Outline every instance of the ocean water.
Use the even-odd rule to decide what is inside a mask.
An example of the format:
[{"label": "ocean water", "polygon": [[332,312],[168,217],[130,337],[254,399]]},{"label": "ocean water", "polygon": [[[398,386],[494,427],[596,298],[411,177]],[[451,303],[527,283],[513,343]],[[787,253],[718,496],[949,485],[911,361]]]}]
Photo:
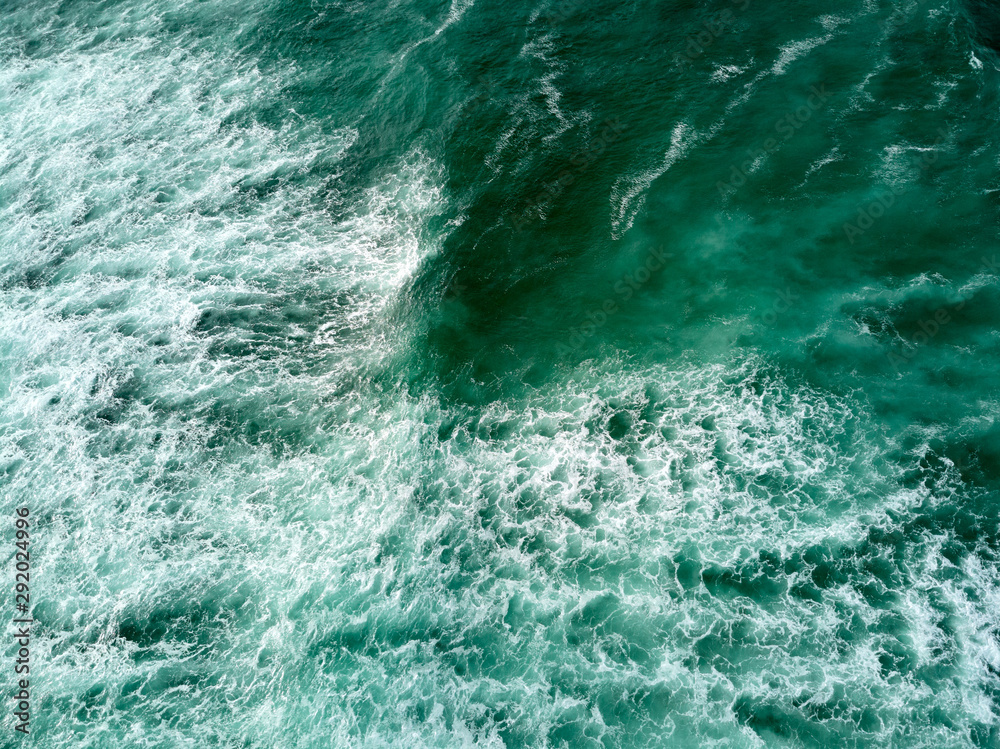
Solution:
[{"label": "ocean water", "polygon": [[[1000,7],[986,0],[702,0],[388,0],[126,0],[0,1],[0,497],[6,525],[5,580],[14,585],[13,509],[31,508],[32,735],[16,734],[6,699],[0,747],[303,749],[362,747],[665,747],[1000,747],[1000,335]],[[7,643],[1,689],[14,693],[14,643]]]}]

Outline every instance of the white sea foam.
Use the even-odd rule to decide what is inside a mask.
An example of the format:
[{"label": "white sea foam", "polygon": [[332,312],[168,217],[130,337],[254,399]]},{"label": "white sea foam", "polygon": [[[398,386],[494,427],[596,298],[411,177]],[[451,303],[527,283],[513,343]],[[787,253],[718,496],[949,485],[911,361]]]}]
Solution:
[{"label": "white sea foam", "polygon": [[682,121],[675,124],[671,132],[671,143],[659,164],[643,169],[637,173],[624,174],[615,181],[610,198],[612,209],[612,238],[619,239],[631,228],[636,217],[643,207],[650,186],[661,177],[676,163],[687,156],[694,147],[710,141],[722,126],[724,119],[720,119],[705,131],[694,130],[688,123]]},{"label": "white sea foam", "polygon": [[[444,240],[427,225],[444,214],[446,174],[433,154],[415,148],[354,192],[336,176],[363,137],[356,122],[321,128],[294,114],[294,124],[267,126],[242,116],[248,106],[267,111],[302,72],[289,62],[264,75],[250,59],[159,49],[137,35],[99,48],[11,62],[0,71],[0,190],[0,466],[5,500],[28,504],[39,523],[32,542],[39,597],[33,656],[43,666],[47,747],[107,746],[390,747],[542,745],[591,739],[609,744],[764,746],[747,724],[796,706],[820,729],[855,731],[872,745],[890,745],[933,709],[949,714],[908,746],[968,746],[972,721],[993,726],[1000,578],[976,554],[949,561],[950,530],[905,526],[946,508],[962,478],[950,458],[934,481],[911,481],[903,474],[933,458],[942,427],[924,423],[888,436],[862,396],[803,385],[754,355],[712,366],[680,360],[648,366],[613,358],[564,367],[541,388],[473,408],[382,376],[386,349],[407,350],[401,291]],[[615,184],[616,232],[628,231],[651,183],[713,134],[682,121],[639,177]],[[950,289],[948,278],[927,273],[890,290],[865,289],[856,298],[899,303],[916,291]],[[984,403],[967,428],[987,429],[999,414]],[[560,100],[552,93],[538,114],[557,124]],[[985,270],[958,290],[971,295],[992,281]],[[907,575],[898,597],[881,578]],[[903,529],[924,540],[899,543]],[[888,151],[887,168],[906,154]],[[309,176],[321,162],[329,178]]]}]

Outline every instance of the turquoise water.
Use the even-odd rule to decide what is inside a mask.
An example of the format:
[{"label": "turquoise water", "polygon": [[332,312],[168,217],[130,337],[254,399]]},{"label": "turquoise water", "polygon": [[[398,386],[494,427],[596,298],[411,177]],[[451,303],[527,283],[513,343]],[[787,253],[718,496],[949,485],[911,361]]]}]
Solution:
[{"label": "turquoise water", "polygon": [[[0,484],[4,518],[25,505],[32,511],[32,737],[13,733],[7,710],[0,746],[303,749],[323,747],[1000,747],[1000,335],[1000,177],[1000,9],[984,0],[690,1],[217,2],[14,2],[0,3]],[[13,585],[12,530],[5,573]]]}]

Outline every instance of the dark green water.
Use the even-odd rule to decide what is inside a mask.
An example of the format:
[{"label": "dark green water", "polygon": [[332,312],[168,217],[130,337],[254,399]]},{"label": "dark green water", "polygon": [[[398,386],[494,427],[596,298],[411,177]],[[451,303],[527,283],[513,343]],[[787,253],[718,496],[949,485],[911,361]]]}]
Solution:
[{"label": "dark green water", "polygon": [[[24,504],[32,510],[32,737],[15,734],[7,707],[0,746],[309,749],[324,747],[1000,747],[1000,335],[1000,176],[1000,7],[984,0],[554,2],[67,2],[0,2],[0,494],[5,519]],[[14,687],[10,643],[1,687]],[[4,574],[13,585],[13,530]]]}]

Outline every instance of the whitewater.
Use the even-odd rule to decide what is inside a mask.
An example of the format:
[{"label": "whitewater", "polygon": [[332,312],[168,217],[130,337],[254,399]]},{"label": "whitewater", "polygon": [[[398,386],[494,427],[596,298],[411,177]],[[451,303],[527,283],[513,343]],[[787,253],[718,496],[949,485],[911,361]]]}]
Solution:
[{"label": "whitewater", "polygon": [[[13,591],[15,508],[31,508],[32,736],[15,734],[6,699],[0,746],[54,749],[408,747],[674,747],[1000,747],[1000,511],[998,175],[1000,164],[1000,10],[980,0],[847,0],[841,4],[747,0],[286,1],[16,0],[0,3],[0,497],[5,581]],[[0,690],[13,695],[15,643],[6,644]]]}]

